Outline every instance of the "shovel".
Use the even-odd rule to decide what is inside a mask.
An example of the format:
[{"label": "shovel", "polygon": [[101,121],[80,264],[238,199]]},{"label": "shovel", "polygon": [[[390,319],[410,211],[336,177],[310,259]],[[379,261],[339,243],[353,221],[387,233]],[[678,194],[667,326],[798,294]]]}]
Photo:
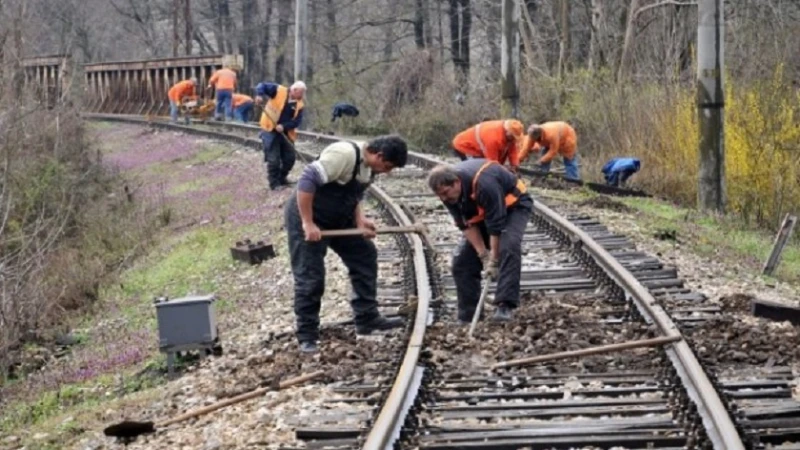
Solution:
[{"label": "shovel", "polygon": [[[124,421],[120,423],[112,425],[104,429],[104,435],[112,437],[116,437],[128,442],[132,441],[136,437],[143,434],[153,433],[158,429],[193,418],[201,416],[231,405],[239,403],[260,396],[269,391],[274,390],[274,387],[262,387],[234,397],[222,400],[214,404],[191,411],[158,423],[148,422]],[[284,381],[279,384],[279,389],[285,389],[320,377],[324,375],[325,371],[317,371],[312,373],[303,375]]]},{"label": "shovel", "polygon": [[486,275],[484,281],[484,283],[478,304],[474,313],[468,333],[468,337],[472,338],[479,317],[482,312],[486,297],[487,297],[491,281],[492,281],[490,276]]}]

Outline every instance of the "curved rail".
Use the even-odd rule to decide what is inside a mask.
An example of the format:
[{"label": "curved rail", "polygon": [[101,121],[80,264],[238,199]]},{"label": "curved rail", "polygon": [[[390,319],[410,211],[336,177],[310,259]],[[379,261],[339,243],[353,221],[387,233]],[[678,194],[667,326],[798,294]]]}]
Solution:
[{"label": "curved rail", "polygon": [[[372,428],[366,438],[364,449],[375,450],[390,447],[396,438],[417,371],[417,366],[428,320],[431,292],[423,242],[419,236],[411,234],[415,272],[417,283],[418,305],[407,350],[393,386]],[[543,204],[535,202],[534,213],[566,235],[575,247],[585,252],[621,288],[643,316],[655,324],[665,336],[682,336],[668,315],[639,281],[586,233]],[[665,349],[669,358],[683,382],[692,401],[696,405],[708,435],[716,449],[741,450],[745,448],[727,411],[696,357],[684,339]],[[200,130],[186,126],[146,120],[138,116],[86,114],[86,118],[101,120],[116,120],[137,123],[146,123],[209,136],[220,136],[220,133]],[[382,202],[401,225],[410,225],[410,220],[403,210],[380,188],[371,185],[371,193]],[[430,167],[443,163],[438,159],[415,152],[409,152],[409,161],[421,167]],[[327,141],[340,140],[340,137],[316,133],[300,132],[304,138]],[[249,146],[260,146],[260,140],[224,135],[227,139],[238,140]],[[259,127],[244,124],[215,124],[253,130]],[[312,155],[300,153],[307,157]]]}]

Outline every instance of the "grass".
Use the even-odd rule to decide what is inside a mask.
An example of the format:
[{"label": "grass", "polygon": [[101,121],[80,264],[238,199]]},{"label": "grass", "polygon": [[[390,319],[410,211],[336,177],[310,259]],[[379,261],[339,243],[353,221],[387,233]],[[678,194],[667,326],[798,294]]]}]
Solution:
[{"label": "grass", "polygon": [[[748,227],[740,221],[731,217],[708,215],[693,210],[672,205],[664,201],[642,198],[629,198],[620,200],[640,212],[636,219],[654,230],[660,229],[677,230],[679,238],[684,239],[691,249],[701,256],[722,258],[727,264],[744,266],[751,271],[760,272],[763,264],[770,254],[774,241],[774,236],[760,230]],[[797,243],[796,238],[785,247],[780,263],[774,275],[776,279],[788,282],[800,282],[800,249],[791,243]]]}]

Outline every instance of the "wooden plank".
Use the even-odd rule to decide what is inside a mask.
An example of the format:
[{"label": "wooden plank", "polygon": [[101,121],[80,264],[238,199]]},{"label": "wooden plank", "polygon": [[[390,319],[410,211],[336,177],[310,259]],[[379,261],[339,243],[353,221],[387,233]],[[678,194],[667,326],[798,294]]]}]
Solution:
[{"label": "wooden plank", "polygon": [[788,321],[795,325],[800,325],[800,308],[794,306],[763,300],[755,299],[751,301],[751,312],[753,316],[779,321]]},{"label": "wooden plank", "polygon": [[793,215],[787,214],[784,219],[781,227],[777,235],[770,255],[763,268],[763,274],[767,275],[771,275],[778,266],[782,252],[791,235],[797,220],[797,217]]}]

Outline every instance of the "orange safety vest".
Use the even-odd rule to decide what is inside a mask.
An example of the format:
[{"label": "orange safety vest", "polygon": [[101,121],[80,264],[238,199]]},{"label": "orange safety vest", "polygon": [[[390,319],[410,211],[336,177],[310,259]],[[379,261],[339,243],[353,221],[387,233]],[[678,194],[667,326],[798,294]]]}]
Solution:
[{"label": "orange safety vest", "polygon": [[[282,85],[278,86],[276,95],[265,104],[260,121],[260,127],[264,130],[269,132],[273,131],[287,102],[289,89]],[[298,100],[294,113],[293,119],[297,117],[299,113],[304,106],[302,100]],[[296,130],[292,129],[286,131],[287,135],[292,142],[296,141],[297,135]]]},{"label": "orange safety vest", "polygon": [[[518,179],[515,188],[515,192],[506,194],[504,201],[506,208],[508,208],[514,205],[518,202],[521,195],[527,193],[527,187],[521,179]],[[493,164],[500,164],[495,161],[488,161],[482,165],[473,178],[472,186],[471,199],[477,202],[477,182],[479,177],[486,168]],[[473,225],[483,221],[485,217],[485,209],[478,205],[477,208],[478,214],[467,221],[467,224]]]}]

